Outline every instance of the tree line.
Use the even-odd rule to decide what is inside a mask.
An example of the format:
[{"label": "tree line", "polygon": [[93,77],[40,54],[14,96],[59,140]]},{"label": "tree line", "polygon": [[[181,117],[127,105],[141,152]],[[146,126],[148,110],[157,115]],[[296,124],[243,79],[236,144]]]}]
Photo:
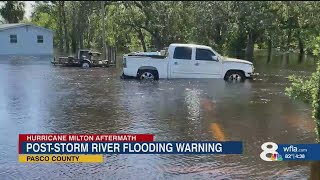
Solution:
[{"label": "tree line", "polygon": [[[141,50],[145,51],[160,50],[172,43],[194,43],[208,45],[221,52],[240,52],[245,52],[248,58],[253,57],[254,48],[264,48],[270,50],[276,48],[283,51],[298,51],[302,53],[318,53],[319,29],[319,17],[320,3],[315,1],[212,1],[106,1],[102,3],[98,1],[36,1],[30,22],[54,31],[54,46],[62,53],[73,53],[80,48],[94,48],[101,49],[103,45],[115,47],[122,52]],[[5,5],[0,10],[2,18],[8,23],[13,23],[21,21],[20,14],[25,9],[22,1],[4,1]]]}]

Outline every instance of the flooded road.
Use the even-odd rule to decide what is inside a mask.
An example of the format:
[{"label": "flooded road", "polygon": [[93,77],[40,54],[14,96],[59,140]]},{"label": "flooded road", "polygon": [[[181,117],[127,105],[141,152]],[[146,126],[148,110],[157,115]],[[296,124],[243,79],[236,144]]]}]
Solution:
[{"label": "flooded road", "polygon": [[[308,75],[315,69],[315,61],[311,59],[300,60],[294,55],[288,58],[284,56],[274,56],[268,63],[266,57],[256,53],[255,64],[257,71],[260,75],[256,80],[238,84],[227,83],[222,80],[161,80],[157,82],[145,83],[134,80],[119,80],[120,70],[116,68],[92,68],[88,70],[77,68],[67,68],[51,66],[50,59],[41,58],[34,60],[23,60],[15,59],[10,61],[6,59],[0,62],[0,179],[129,179],[282,179],[307,179],[311,173],[309,163],[265,162],[260,159],[261,144],[267,141],[272,141],[278,143],[315,143],[314,122],[311,118],[311,107],[299,101],[293,101],[284,95],[284,88],[289,85],[286,77],[291,74],[302,75]],[[244,141],[244,155],[106,155],[102,164],[21,164],[17,162],[18,133],[150,133],[155,134],[155,141],[186,141],[223,140]]]}]

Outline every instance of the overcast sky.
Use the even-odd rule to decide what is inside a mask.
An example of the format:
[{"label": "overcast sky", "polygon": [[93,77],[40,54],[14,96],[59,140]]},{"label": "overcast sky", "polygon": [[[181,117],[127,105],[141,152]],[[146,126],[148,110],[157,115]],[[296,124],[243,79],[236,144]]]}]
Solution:
[{"label": "overcast sky", "polygon": [[34,1],[25,1],[26,6],[25,7],[25,17],[30,18],[32,11],[32,4],[34,4]]}]

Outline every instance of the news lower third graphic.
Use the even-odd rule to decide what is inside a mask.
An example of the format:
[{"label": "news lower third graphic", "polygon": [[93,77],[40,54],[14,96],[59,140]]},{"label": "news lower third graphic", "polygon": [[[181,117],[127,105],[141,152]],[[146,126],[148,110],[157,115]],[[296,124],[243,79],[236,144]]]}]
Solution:
[{"label": "news lower third graphic", "polygon": [[150,134],[19,134],[19,145],[18,149],[19,153],[19,162],[32,162],[30,163],[44,162],[81,163],[99,163],[104,162],[103,154],[107,154],[242,154],[243,149],[242,142],[236,141],[226,141],[222,142],[206,141],[179,142],[163,141],[154,141],[154,135]]},{"label": "news lower third graphic", "polygon": [[304,161],[302,160],[309,161],[315,161],[320,160],[320,144],[277,144],[273,142],[267,142],[261,145],[261,147],[262,151],[260,155],[260,158],[265,161]]}]

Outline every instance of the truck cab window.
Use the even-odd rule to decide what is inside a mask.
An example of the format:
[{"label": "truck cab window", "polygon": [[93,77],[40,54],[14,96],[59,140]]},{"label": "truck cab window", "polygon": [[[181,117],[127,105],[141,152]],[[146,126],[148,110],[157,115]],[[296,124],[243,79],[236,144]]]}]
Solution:
[{"label": "truck cab window", "polygon": [[196,51],[196,60],[203,60],[210,61],[214,61],[213,57],[216,56],[213,52],[207,49],[201,49],[197,48]]},{"label": "truck cab window", "polygon": [[178,59],[191,60],[192,52],[192,48],[188,47],[176,47],[175,49],[173,58],[176,59]]}]

